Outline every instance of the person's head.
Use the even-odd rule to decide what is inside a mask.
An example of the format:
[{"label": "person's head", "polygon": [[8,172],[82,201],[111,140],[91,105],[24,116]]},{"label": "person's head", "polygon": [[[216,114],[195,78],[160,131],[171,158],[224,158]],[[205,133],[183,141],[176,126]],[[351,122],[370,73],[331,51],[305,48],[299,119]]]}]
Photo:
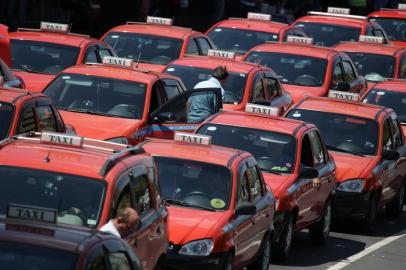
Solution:
[{"label": "person's head", "polygon": [[224,85],[229,75],[226,67],[224,66],[219,66],[215,68],[212,74],[212,76],[218,80],[221,84],[222,85]]},{"label": "person's head", "polygon": [[114,224],[117,230],[123,238],[128,236],[132,232],[137,229],[139,228],[140,224],[141,221],[137,212],[135,209],[128,207],[127,208],[119,209],[117,215],[117,217],[113,220],[113,224]]}]

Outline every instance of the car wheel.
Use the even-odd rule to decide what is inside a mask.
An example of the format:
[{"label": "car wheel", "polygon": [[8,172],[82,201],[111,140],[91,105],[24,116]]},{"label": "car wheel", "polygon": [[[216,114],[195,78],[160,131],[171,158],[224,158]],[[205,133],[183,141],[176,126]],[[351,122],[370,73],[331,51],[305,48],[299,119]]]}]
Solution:
[{"label": "car wheel", "polygon": [[281,238],[279,241],[274,243],[272,248],[274,257],[280,260],[284,260],[288,258],[290,252],[292,239],[293,237],[293,219],[291,215],[289,215],[287,219],[286,224],[284,228],[282,233]]},{"label": "car wheel", "polygon": [[399,217],[402,213],[403,209],[403,205],[405,192],[405,186],[403,183],[399,191],[399,193],[394,199],[394,200],[387,204],[386,207],[386,211],[389,216],[395,217]]},{"label": "car wheel", "polygon": [[313,225],[309,228],[309,235],[313,242],[318,244],[322,244],[326,243],[329,237],[331,222],[332,219],[331,202],[328,202],[328,204],[324,211],[323,215],[320,221]]},{"label": "car wheel", "polygon": [[268,270],[269,268],[270,261],[271,255],[271,248],[272,250],[271,243],[271,235],[268,235],[264,240],[264,241],[261,246],[261,252],[258,256],[257,260],[254,263],[254,264],[247,268],[250,270]]},{"label": "car wheel", "polygon": [[230,253],[228,253],[225,258],[223,264],[222,270],[232,270],[233,268],[233,255]]},{"label": "car wheel", "polygon": [[362,226],[365,231],[369,233],[372,233],[374,229],[374,227],[377,217],[378,209],[378,205],[377,200],[378,200],[375,195],[372,195],[368,207],[367,212],[362,222]]}]

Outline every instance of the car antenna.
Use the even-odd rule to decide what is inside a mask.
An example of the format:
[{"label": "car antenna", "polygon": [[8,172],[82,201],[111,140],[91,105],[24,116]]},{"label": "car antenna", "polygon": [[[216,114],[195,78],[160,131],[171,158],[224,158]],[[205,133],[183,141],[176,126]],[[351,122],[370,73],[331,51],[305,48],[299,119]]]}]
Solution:
[{"label": "car antenna", "polygon": [[136,63],[135,68],[138,68],[139,63],[141,55],[141,51],[140,49],[139,53]]}]

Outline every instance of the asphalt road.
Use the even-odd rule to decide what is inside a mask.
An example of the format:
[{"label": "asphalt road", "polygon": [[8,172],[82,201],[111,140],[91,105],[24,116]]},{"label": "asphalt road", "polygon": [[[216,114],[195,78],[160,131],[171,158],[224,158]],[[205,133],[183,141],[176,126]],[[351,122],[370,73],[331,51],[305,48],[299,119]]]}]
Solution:
[{"label": "asphalt road", "polygon": [[313,245],[308,236],[307,231],[303,231],[296,234],[293,243],[291,254],[288,260],[281,262],[272,262],[269,269],[276,270],[299,269],[348,270],[389,270],[406,269],[406,207],[404,207],[403,215],[400,218],[396,219],[386,217],[385,212],[381,211],[373,234],[367,235],[359,229],[356,223],[348,222],[335,225],[330,235],[329,242],[323,246]]}]

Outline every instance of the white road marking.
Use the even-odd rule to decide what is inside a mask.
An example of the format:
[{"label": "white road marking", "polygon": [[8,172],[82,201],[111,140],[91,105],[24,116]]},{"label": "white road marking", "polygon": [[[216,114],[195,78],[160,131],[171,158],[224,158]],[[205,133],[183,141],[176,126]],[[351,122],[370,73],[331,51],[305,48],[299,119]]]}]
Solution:
[{"label": "white road marking", "polygon": [[363,251],[351,256],[332,266],[326,269],[329,270],[339,270],[344,268],[348,266],[356,261],[381,248],[391,243],[392,242],[397,240],[406,235],[406,230],[404,230],[396,234],[386,238],[374,244],[363,250]]}]

